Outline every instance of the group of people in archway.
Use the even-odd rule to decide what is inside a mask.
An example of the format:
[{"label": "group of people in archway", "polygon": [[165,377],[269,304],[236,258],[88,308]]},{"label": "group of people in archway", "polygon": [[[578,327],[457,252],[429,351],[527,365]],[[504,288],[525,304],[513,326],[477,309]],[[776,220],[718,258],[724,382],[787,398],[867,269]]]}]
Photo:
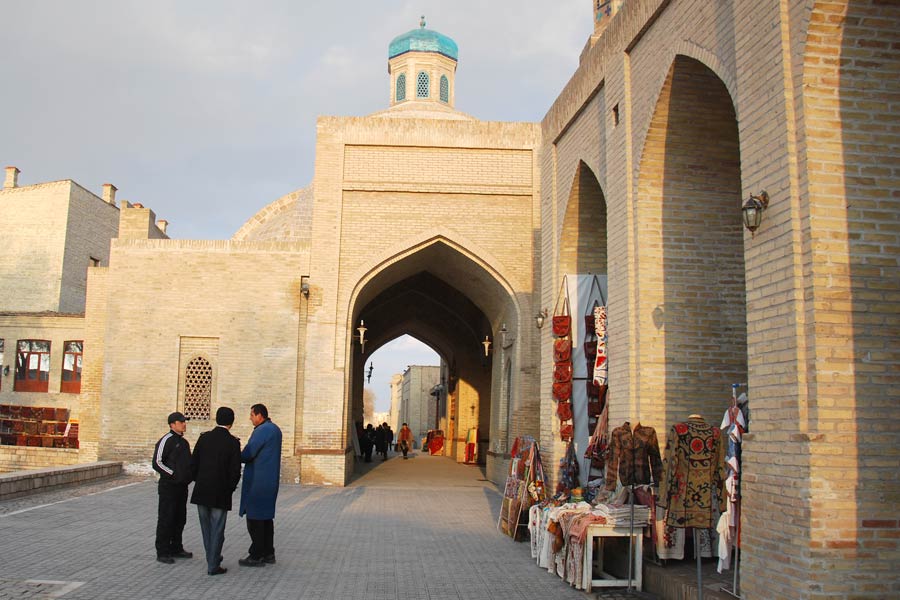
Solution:
[{"label": "group of people in archway", "polygon": [[[361,421],[357,423],[357,437],[359,441],[361,455],[366,462],[371,462],[373,450],[386,461],[394,440],[394,432],[386,422],[375,427],[370,423],[364,428]],[[405,459],[412,445],[412,433],[407,424],[403,422],[398,441],[398,450],[402,452]]]},{"label": "group of people in archway", "polygon": [[373,450],[385,460],[388,458],[388,452],[393,442],[394,437],[394,433],[390,426],[385,422],[375,427],[370,423],[363,429],[361,421],[357,425],[357,432],[360,446],[360,450],[364,458],[365,462],[371,462]]}]

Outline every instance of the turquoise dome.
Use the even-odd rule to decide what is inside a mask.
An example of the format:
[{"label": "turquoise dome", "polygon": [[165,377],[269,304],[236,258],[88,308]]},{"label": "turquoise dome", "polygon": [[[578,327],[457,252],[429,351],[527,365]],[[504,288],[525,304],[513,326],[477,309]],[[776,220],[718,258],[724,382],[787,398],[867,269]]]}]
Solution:
[{"label": "turquoise dome", "polygon": [[424,23],[421,27],[398,36],[391,41],[389,47],[389,60],[395,57],[410,51],[433,52],[441,54],[454,60],[458,60],[458,48],[456,43],[450,38],[438,32],[424,28]]}]

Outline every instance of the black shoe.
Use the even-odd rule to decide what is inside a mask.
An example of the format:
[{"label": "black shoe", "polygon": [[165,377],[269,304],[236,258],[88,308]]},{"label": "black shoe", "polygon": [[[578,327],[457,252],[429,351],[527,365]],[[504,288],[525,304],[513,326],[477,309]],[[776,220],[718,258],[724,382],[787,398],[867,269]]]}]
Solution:
[{"label": "black shoe", "polygon": [[166,564],[174,564],[174,560],[171,556],[158,555],[156,558],[157,561]]},{"label": "black shoe", "polygon": [[214,570],[207,573],[211,576],[224,574],[227,572],[227,568],[224,568],[220,566],[219,566]]},{"label": "black shoe", "polygon": [[182,550],[175,552],[173,552],[171,556],[174,558],[185,558],[185,559],[193,557],[193,553],[182,549]]},{"label": "black shoe", "polygon": [[249,556],[248,557],[239,559],[238,563],[242,566],[251,567],[261,567],[265,566],[265,562],[261,559],[256,559]]},{"label": "black shoe", "polygon": [[276,559],[274,554],[272,554],[262,558],[261,561],[267,564],[276,564]]}]

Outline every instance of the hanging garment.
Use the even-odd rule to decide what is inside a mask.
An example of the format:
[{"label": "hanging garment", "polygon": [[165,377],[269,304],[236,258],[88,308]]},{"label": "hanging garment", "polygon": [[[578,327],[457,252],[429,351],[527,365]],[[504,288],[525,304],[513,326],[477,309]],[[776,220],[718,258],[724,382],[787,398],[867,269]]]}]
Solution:
[{"label": "hanging garment", "polygon": [[[743,435],[746,430],[746,423],[743,412],[735,401],[725,413],[720,427],[726,440],[725,449],[725,496],[727,500],[727,509],[720,519],[717,528],[720,536],[719,547],[719,571],[729,568],[730,560],[730,550],[738,541],[740,510],[741,443]],[[723,554],[723,544],[726,548]]]},{"label": "hanging garment", "polygon": [[662,478],[663,472],[657,437],[655,429],[637,424],[633,429],[627,421],[623,425],[613,430],[610,436],[610,454],[606,476],[606,490],[615,491],[618,481],[624,486],[648,484],[654,483],[658,485]]},{"label": "hanging garment", "polygon": [[567,446],[564,457],[560,461],[560,467],[557,491],[569,491],[579,486],[579,467],[577,458],[575,452],[575,443],[570,441]]},{"label": "hanging garment", "polygon": [[601,386],[606,385],[608,380],[607,345],[607,311],[606,306],[598,306],[594,308],[595,324],[595,331],[597,338],[597,344],[592,377],[594,385]]},{"label": "hanging garment", "polygon": [[686,422],[674,424],[667,439],[666,454],[666,473],[661,486],[658,504],[667,508],[666,524],[676,527],[698,527],[707,529],[715,527],[719,501],[722,497],[724,485],[724,449],[721,437],[721,430],[708,424],[701,418],[692,416]]},{"label": "hanging garment", "polygon": [[728,522],[730,517],[729,512],[721,513],[716,529],[719,536],[718,547],[718,554],[717,572],[720,573],[730,567],[731,551],[734,541],[734,528],[730,526]]}]

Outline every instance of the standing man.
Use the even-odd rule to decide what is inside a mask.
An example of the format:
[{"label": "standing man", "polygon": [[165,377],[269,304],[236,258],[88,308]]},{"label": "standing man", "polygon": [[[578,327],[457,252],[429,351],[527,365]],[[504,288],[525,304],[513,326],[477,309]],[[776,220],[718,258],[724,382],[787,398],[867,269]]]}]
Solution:
[{"label": "standing man", "polygon": [[412,432],[406,423],[403,423],[398,436],[399,446],[405,460],[412,444],[413,437]]},{"label": "standing man", "polygon": [[241,453],[239,440],[230,433],[235,418],[234,411],[227,407],[220,407],[216,413],[216,427],[210,431],[202,433],[197,441],[191,461],[192,476],[195,483],[190,502],[197,505],[206,556],[208,575],[222,575],[228,570],[221,566],[227,512],[232,509],[232,495],[241,477]]},{"label": "standing man", "polygon": [[181,412],[173,412],[168,416],[169,431],[156,444],[151,465],[160,475],[158,486],[158,518],[156,534],[156,543],[157,561],[167,564],[175,563],[174,558],[191,558],[192,554],[183,548],[182,535],[186,520],[186,509],[188,485],[191,481],[191,457],[189,442],[183,438],[186,428],[186,418]]},{"label": "standing man", "polygon": [[[389,451],[391,450],[394,438],[394,433],[391,428],[386,421],[383,425],[385,432],[386,439],[387,443],[387,450]],[[387,453],[385,453],[385,460],[387,457]]]},{"label": "standing man", "polygon": [[247,556],[239,560],[239,564],[243,566],[259,567],[276,563],[274,548],[274,525],[275,505],[279,487],[282,438],[281,430],[269,419],[266,405],[256,404],[250,408],[250,421],[255,426],[250,438],[241,453],[241,459],[245,464],[240,505],[240,516],[246,515],[248,532],[252,541]]}]

